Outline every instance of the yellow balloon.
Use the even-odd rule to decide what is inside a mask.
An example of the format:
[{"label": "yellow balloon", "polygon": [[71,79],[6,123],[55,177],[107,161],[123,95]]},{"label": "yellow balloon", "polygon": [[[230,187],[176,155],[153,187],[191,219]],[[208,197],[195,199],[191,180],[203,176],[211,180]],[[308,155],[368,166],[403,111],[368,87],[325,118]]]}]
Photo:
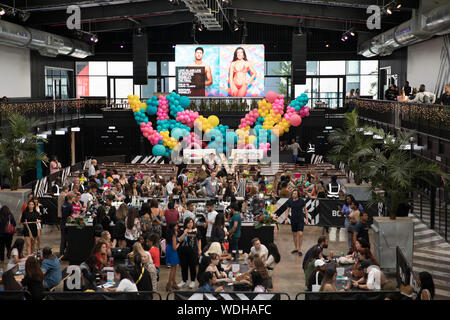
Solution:
[{"label": "yellow balloon", "polygon": [[208,117],[208,122],[213,126],[211,127],[215,127],[218,126],[220,122],[218,117],[214,115],[212,115]]}]

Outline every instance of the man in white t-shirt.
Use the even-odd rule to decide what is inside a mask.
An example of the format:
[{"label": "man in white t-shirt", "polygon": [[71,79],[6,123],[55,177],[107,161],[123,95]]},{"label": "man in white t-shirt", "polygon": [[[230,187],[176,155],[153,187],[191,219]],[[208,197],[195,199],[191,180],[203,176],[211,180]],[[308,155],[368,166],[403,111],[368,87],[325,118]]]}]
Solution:
[{"label": "man in white t-shirt", "polygon": [[191,219],[195,220],[194,205],[195,204],[191,201],[188,201],[187,205],[187,209],[185,211],[182,216],[182,220],[183,224],[184,222],[187,218],[193,218]]},{"label": "man in white t-shirt", "polygon": [[262,244],[261,245],[260,239],[256,237],[252,239],[252,244],[251,251],[250,249],[251,254],[258,254],[261,258],[263,262],[267,260],[268,254],[268,250],[266,246]]},{"label": "man in white t-shirt", "polygon": [[206,206],[208,212],[207,215],[206,220],[207,226],[206,237],[207,243],[210,243],[211,239],[212,228],[214,223],[215,223],[216,216],[218,215],[218,212],[214,210],[214,202],[209,200]]},{"label": "man in white t-shirt", "polygon": [[169,197],[173,192],[173,190],[175,186],[176,181],[175,177],[172,177],[168,183],[166,185],[166,192]]}]

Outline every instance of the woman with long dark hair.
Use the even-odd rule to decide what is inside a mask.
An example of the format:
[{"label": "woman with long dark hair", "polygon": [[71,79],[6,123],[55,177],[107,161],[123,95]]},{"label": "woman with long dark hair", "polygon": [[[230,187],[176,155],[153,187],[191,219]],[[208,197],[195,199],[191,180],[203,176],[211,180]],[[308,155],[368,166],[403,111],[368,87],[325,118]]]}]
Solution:
[{"label": "woman with long dark hair", "polygon": [[127,270],[123,265],[119,265],[115,267],[114,266],[114,270],[115,278],[119,280],[119,284],[117,288],[106,288],[105,291],[112,292],[112,291],[123,292],[138,292],[138,289],[132,278],[130,274]]},{"label": "woman with long dark hair", "polygon": [[188,269],[189,269],[191,278],[191,282],[189,288],[193,289],[195,285],[196,274],[199,256],[201,255],[201,235],[199,231],[195,226],[194,221],[191,217],[187,217],[184,222],[184,229],[182,235],[184,235],[181,240],[178,249],[179,258],[181,267],[182,277],[182,281],[178,285],[179,288],[185,286],[188,280]]},{"label": "woman with long dark hair", "polygon": [[424,271],[419,273],[418,282],[420,289],[419,294],[418,292],[416,300],[432,300],[434,299],[435,291],[434,280],[433,282],[432,275],[428,272]]},{"label": "woman with long dark hair", "polygon": [[175,278],[176,276],[176,267],[179,263],[179,259],[178,255],[177,250],[181,241],[187,233],[186,229],[181,236],[182,237],[177,237],[178,229],[178,224],[174,222],[171,222],[168,227],[167,239],[166,256],[166,264],[171,266],[167,285],[166,286],[166,291],[168,292],[173,290],[177,290],[180,288],[176,284]]},{"label": "woman with long dark hair", "polygon": [[221,245],[223,251],[225,251],[225,247],[224,245],[226,232],[225,234],[225,217],[223,212],[221,212],[217,214],[217,215],[212,228],[211,237],[211,242],[219,242]]},{"label": "woman with long dark hair", "polygon": [[38,229],[37,224],[40,223],[39,215],[35,208],[35,204],[33,200],[28,202],[27,209],[23,213],[20,222],[24,225],[24,229],[23,234],[24,235],[27,247],[27,253],[30,254],[34,251],[34,246],[36,242],[38,234]]},{"label": "woman with long dark hair", "polygon": [[127,243],[127,247],[131,248],[134,243],[138,240],[142,233],[141,228],[138,212],[136,208],[129,208],[127,217],[125,221],[126,228],[125,237]]},{"label": "woman with long dark hair", "polygon": [[159,204],[157,199],[153,198],[150,203],[150,217],[152,222],[152,226],[150,230],[150,232],[155,233],[157,234],[160,239],[162,235],[162,231],[161,220],[164,215],[164,211],[163,210],[159,208]]},{"label": "woman with long dark hair", "polygon": [[28,290],[31,294],[31,300],[42,300],[44,297],[44,287],[43,285],[44,275],[40,267],[40,263],[33,255],[27,258],[25,265],[25,276],[22,282],[22,286]]},{"label": "woman with long dark hair", "polygon": [[13,268],[18,264],[21,262],[25,262],[27,258],[28,257],[24,257],[23,252],[23,250],[25,242],[22,238],[17,238],[14,243],[11,250],[11,256],[10,261],[9,261],[7,266],[7,270],[9,270]]},{"label": "woman with long dark hair", "polygon": [[[251,63],[247,60],[247,56],[245,51],[243,47],[238,47],[235,51],[233,56],[233,60],[230,65],[229,74],[229,83],[230,87],[229,92],[231,96],[236,97],[245,97],[247,93],[248,85],[252,84],[257,74],[254,68]],[[247,80],[247,73],[250,72],[251,78]]]},{"label": "woman with long dark hair", "polygon": [[8,233],[6,232],[8,228],[6,227],[10,224],[16,227],[16,222],[10,210],[7,206],[2,206],[0,210],[0,264],[4,263],[4,253],[6,248],[7,255],[7,259],[10,259],[11,253],[11,247],[13,236],[15,234]]},{"label": "woman with long dark hair", "polygon": [[13,270],[9,270],[4,273],[3,273],[2,277],[3,289],[6,291],[22,291],[23,289],[22,287],[15,279]]}]

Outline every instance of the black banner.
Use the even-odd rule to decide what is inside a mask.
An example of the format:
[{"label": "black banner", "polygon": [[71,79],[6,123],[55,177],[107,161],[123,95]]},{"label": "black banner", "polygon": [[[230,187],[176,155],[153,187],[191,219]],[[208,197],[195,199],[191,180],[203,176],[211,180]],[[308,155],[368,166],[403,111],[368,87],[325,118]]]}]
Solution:
[{"label": "black banner", "polygon": [[[344,200],[320,199],[311,199],[305,198],[305,206],[308,211],[308,219],[309,225],[316,226],[338,227],[343,228],[345,227],[345,216],[339,213],[338,205],[344,205]],[[381,208],[375,205],[367,208],[367,202],[359,202],[363,207],[365,212],[367,212],[369,217],[368,224],[372,224],[374,215],[379,217]],[[276,210],[275,214],[280,217],[278,221],[279,223],[283,223],[287,219],[290,224],[290,217],[286,217],[284,213],[287,209],[287,200]]]},{"label": "black banner", "polygon": [[177,93],[181,95],[192,96],[205,96],[205,81],[206,75],[204,66],[189,66],[185,67],[176,67],[176,87]]},{"label": "black banner", "polygon": [[397,287],[404,286],[411,286],[413,290],[413,293],[417,294],[420,289],[417,283],[416,275],[413,271],[413,269],[409,264],[402,251],[399,246],[396,249],[396,269]]},{"label": "black banner", "polygon": [[[271,292],[269,293],[247,292],[203,292],[181,291],[173,292],[174,296],[174,300],[178,301],[193,300],[203,300],[236,301],[242,301],[255,300],[260,301],[277,300],[281,300],[281,297],[284,296],[289,300],[289,296],[284,293]],[[170,294],[169,295],[167,298],[169,298]]]},{"label": "black banner", "polygon": [[48,196],[42,196],[44,197],[39,197],[39,201],[42,205],[43,209],[42,215],[42,220],[43,224],[51,225],[55,225],[58,224],[58,215],[57,217],[58,211],[58,200],[56,197]]}]

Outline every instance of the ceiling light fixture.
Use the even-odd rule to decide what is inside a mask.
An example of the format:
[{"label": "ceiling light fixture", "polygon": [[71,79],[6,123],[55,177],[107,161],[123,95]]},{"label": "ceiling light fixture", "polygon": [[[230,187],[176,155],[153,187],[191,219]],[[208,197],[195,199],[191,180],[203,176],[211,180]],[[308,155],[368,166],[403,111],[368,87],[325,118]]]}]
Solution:
[{"label": "ceiling light fixture", "polygon": [[390,16],[392,13],[392,12],[391,8],[387,8],[386,11]]},{"label": "ceiling light fixture", "polygon": [[201,23],[199,22],[197,26],[197,30],[201,32],[202,30],[203,32],[203,27]]},{"label": "ceiling light fixture", "polygon": [[6,14],[6,10],[4,8],[0,8],[0,16],[2,16]]},{"label": "ceiling light fixture", "polygon": [[402,4],[398,4],[396,8],[399,9],[402,7]]}]

